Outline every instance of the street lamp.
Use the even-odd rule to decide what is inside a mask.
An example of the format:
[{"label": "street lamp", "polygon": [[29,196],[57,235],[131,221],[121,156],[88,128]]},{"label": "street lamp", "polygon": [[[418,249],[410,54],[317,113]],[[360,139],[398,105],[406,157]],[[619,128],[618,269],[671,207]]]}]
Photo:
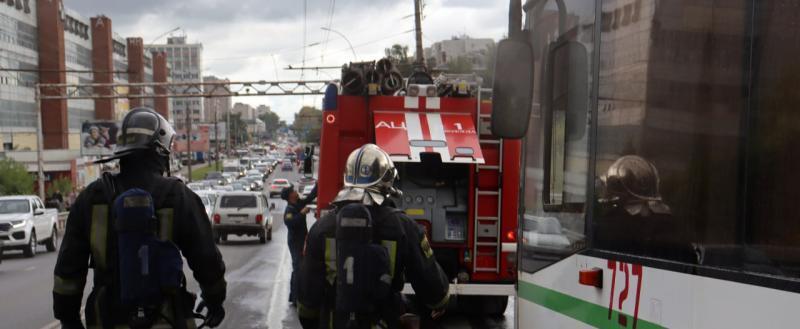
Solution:
[{"label": "street lamp", "polygon": [[154,44],[155,42],[168,34],[169,34],[176,31],[181,29],[180,27],[176,27],[174,28],[161,34],[152,40],[149,44]]},{"label": "street lamp", "polygon": [[332,29],[325,27],[321,27],[321,29],[327,31],[335,33],[343,38],[348,44],[353,54],[356,61],[358,61],[356,53],[354,50],[354,49],[348,38],[343,34],[342,33]]}]

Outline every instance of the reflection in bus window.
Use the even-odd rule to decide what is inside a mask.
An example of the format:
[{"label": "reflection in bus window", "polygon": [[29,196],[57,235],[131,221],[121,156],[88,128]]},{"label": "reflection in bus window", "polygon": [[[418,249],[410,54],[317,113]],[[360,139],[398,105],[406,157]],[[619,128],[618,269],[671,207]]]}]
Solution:
[{"label": "reflection in bus window", "polygon": [[[593,93],[589,90],[577,93],[566,93],[567,86],[582,85],[587,89],[591,87],[592,75],[590,59],[594,46],[595,1],[564,0],[564,11],[561,16],[555,1],[528,1],[524,7],[526,14],[526,30],[534,31],[528,36],[534,48],[535,64],[534,107],[525,141],[525,162],[523,198],[525,211],[521,220],[520,270],[531,273],[571,255],[585,246],[585,208],[588,177],[588,124],[586,119],[590,102],[585,99],[570,99],[576,95],[586,98]],[[566,62],[582,56],[569,56],[570,52],[554,45],[574,41],[571,51],[580,48],[589,53],[581,58],[585,63]],[[548,56],[564,56],[550,61],[553,74],[545,76]],[[546,133],[549,119],[551,142],[546,148]],[[586,67],[582,77],[576,77],[576,67]],[[550,182],[548,194],[544,195],[543,181]],[[545,162],[549,162],[550,167],[545,178]],[[563,30],[559,32],[559,15],[562,19]],[[558,205],[555,209],[546,207],[544,203]],[[583,81],[564,81],[568,79],[586,79]],[[547,96],[554,98],[545,102]]]},{"label": "reflection in bus window", "polygon": [[[745,271],[797,277],[800,273],[800,220],[794,196],[800,179],[800,145],[795,140],[800,134],[800,65],[792,55],[800,51],[795,25],[798,10],[793,1],[734,0],[719,2],[702,2],[688,6],[678,1],[632,0],[607,0],[602,2],[598,104],[597,156],[596,173],[602,176],[621,156],[638,155],[654,165],[660,175],[660,197],[670,208],[670,219],[638,222],[629,235],[609,230],[617,226],[620,216],[605,210],[602,200],[595,201],[594,246],[600,249],[716,267],[729,267]],[[632,6],[631,19],[617,19],[617,12],[626,12],[625,6]],[[597,195],[602,194],[603,184],[598,184]]]}]

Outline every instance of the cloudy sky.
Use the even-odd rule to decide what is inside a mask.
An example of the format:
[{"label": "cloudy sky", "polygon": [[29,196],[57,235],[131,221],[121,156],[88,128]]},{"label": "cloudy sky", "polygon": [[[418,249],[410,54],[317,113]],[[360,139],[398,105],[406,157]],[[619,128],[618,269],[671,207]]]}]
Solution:
[{"label": "cloudy sky", "polygon": [[[413,29],[413,0],[308,0],[305,9],[303,0],[146,0],[131,1],[115,0],[64,0],[67,7],[75,10],[85,17],[103,14],[112,19],[115,32],[124,37],[141,36],[146,44],[165,32],[179,26],[191,42],[201,42],[204,47],[204,75],[214,75],[235,80],[287,80],[300,78],[300,72],[283,70],[287,65],[302,66],[304,50],[306,66],[340,66],[354,58],[344,38],[320,29],[327,26],[344,34],[353,45],[359,60],[378,60],[383,54],[383,50],[395,43],[408,45],[413,56],[414,36],[409,30]],[[508,0],[425,0],[423,28],[423,44],[427,47],[433,42],[463,34],[475,37],[501,38],[506,30]],[[320,106],[320,97],[287,96],[283,97],[242,97],[233,100],[254,105],[268,104],[285,120],[292,121],[294,113],[303,105]],[[330,79],[339,77],[338,69],[322,72],[305,72],[304,79]],[[165,37],[157,42],[166,42]]]}]

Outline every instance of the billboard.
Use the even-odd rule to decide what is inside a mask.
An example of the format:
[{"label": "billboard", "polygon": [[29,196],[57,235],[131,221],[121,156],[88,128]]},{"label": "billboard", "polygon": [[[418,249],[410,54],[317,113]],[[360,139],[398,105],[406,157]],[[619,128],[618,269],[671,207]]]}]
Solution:
[{"label": "billboard", "polygon": [[117,122],[102,121],[88,122],[82,123],[81,134],[81,155],[86,156],[108,156],[112,155],[117,141],[118,134],[120,130]]},{"label": "billboard", "polygon": [[[206,125],[199,125],[191,130],[191,152],[209,152],[210,148],[209,137],[210,128]],[[187,152],[187,135],[185,130],[178,130],[173,145],[173,152]]]}]

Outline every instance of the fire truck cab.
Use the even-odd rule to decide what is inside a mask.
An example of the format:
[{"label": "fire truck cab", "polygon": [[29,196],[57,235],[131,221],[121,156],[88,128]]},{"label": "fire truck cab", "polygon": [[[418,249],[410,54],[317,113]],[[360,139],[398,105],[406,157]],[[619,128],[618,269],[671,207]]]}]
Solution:
[{"label": "fire truck cab", "polygon": [[[350,152],[366,143],[374,143],[389,153],[399,171],[399,180],[396,185],[404,195],[394,200],[397,206],[424,228],[438,262],[451,280],[451,294],[459,296],[459,307],[469,301],[472,309],[492,314],[503,314],[509,296],[514,295],[517,269],[516,242],[517,238],[521,149],[521,140],[503,140],[493,136],[489,127],[491,110],[490,91],[480,89],[479,84],[471,86],[463,81],[436,81],[440,84],[410,85],[390,95],[375,93],[375,88],[365,84],[363,94],[344,91],[332,84],[326,90],[323,108],[323,121],[319,156],[318,209],[327,209],[341,187],[345,162]],[[441,97],[445,82],[459,91]],[[413,293],[408,283],[404,292]]]}]

